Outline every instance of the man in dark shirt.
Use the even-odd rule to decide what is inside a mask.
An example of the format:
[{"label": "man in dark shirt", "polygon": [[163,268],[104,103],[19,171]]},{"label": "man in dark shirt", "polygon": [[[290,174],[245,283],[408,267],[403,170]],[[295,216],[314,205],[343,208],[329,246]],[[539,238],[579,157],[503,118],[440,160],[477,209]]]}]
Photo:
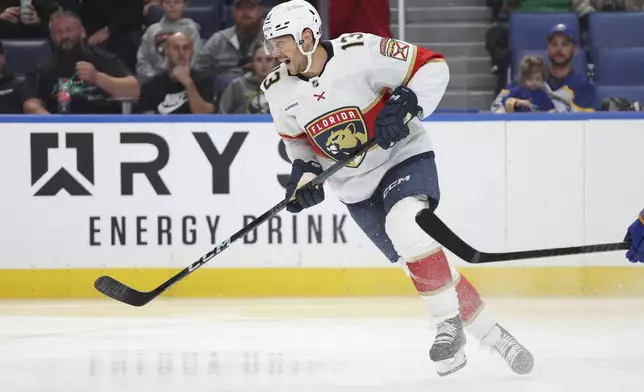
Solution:
[{"label": "man in dark shirt", "polygon": [[22,113],[22,109],[20,106],[18,96],[18,81],[14,75],[4,72],[5,56],[2,43],[0,40],[0,113],[11,114]]},{"label": "man in dark shirt", "polygon": [[[48,114],[53,112],[82,114],[83,113],[118,113],[122,112],[120,101],[137,102],[140,91],[138,82],[124,64],[113,55],[100,49],[84,46],[86,34],[79,20],[74,14],[64,11],[58,11],[52,15],[50,23],[51,38],[54,49],[52,57],[46,60],[34,71],[28,74],[23,86],[24,101],[23,108],[26,114]],[[70,101],[62,94],[61,86],[66,86],[71,94]]]},{"label": "man in dark shirt", "polygon": [[143,83],[141,90],[141,97],[138,107],[138,111],[146,113],[173,114],[209,114],[214,113],[214,106],[212,102],[214,92],[211,76],[203,71],[192,70],[189,68],[193,54],[193,44],[191,39],[188,35],[178,32],[167,38],[164,44],[164,51],[168,65],[168,71],[160,73]]}]

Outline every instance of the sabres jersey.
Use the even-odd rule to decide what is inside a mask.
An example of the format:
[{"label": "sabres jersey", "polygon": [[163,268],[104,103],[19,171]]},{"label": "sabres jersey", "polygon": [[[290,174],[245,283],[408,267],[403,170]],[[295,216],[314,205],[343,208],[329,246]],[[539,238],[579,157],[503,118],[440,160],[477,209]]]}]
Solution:
[{"label": "sabres jersey", "polygon": [[[575,112],[593,112],[594,98],[594,88],[587,78],[573,70],[572,72],[562,79],[558,79],[551,76],[546,82],[548,90],[557,97],[551,100],[557,113]],[[507,86],[499,95],[492,104],[492,111],[504,110],[506,101],[511,92],[518,87],[517,81],[512,81]]]},{"label": "sabres jersey", "polygon": [[398,40],[361,33],[343,35],[331,41],[323,41],[319,44],[327,51],[328,58],[320,75],[309,80],[300,75],[290,75],[284,63],[270,72],[262,84],[277,131],[285,142],[290,160],[318,161],[326,169],[372,138],[374,134],[374,124],[376,117],[390,96],[391,90],[401,85],[406,85],[415,92],[423,112],[408,124],[410,135],[387,150],[374,147],[345,166],[327,181],[334,194],[346,204],[359,202],[370,197],[387,171],[397,164],[415,155],[432,150],[431,139],[419,120],[435,111],[445,91],[449,78],[449,72],[442,55]]}]

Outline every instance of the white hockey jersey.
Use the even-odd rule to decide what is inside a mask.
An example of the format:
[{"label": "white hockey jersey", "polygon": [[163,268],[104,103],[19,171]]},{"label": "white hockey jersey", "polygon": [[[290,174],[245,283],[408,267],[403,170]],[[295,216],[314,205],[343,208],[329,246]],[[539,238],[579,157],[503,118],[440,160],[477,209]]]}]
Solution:
[{"label": "white hockey jersey", "polygon": [[[395,39],[383,38],[370,34],[356,33],[344,35],[332,41],[322,41],[321,46],[328,52],[328,59],[320,76],[310,79],[289,75],[286,66],[282,64],[270,73],[261,85],[268,101],[277,131],[285,141],[290,160],[301,159],[305,161],[317,160],[325,170],[354,149],[373,137],[376,116],[389,98],[392,90],[401,85],[405,85],[415,92],[423,112],[418,116],[422,119],[431,114],[439,104],[449,81],[449,71],[442,55]],[[409,123],[410,135],[386,151],[376,146],[343,168],[328,180],[329,187],[339,199],[347,204],[359,202],[370,197],[387,171],[397,164],[415,155],[432,150],[430,138],[417,117]]]}]

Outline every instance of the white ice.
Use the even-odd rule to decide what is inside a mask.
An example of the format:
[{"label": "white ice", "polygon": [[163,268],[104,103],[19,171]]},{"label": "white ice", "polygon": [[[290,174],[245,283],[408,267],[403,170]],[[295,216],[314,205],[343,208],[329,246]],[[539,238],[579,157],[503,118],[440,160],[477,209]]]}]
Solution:
[{"label": "white ice", "polygon": [[443,379],[437,376],[427,354],[433,335],[421,299],[411,298],[248,300],[177,300],[159,299],[142,308],[133,308],[108,300],[82,302],[52,301],[45,302],[17,301],[0,302],[0,392],[188,391],[280,391],[315,392],[338,391],[411,392],[427,391],[438,392],[571,392],[644,391],[644,299],[492,299],[487,304],[501,323],[534,353],[536,363],[534,372],[527,376],[514,375],[500,359],[479,348],[478,343],[470,336],[467,352],[469,364],[462,370]]}]

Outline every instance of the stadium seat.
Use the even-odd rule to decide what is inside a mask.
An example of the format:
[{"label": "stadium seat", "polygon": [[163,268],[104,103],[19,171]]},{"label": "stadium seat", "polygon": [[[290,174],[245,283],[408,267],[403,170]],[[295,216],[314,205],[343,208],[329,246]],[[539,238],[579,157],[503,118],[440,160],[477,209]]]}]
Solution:
[{"label": "stadium seat", "polygon": [[614,97],[625,98],[632,101],[637,101],[644,104],[644,85],[636,86],[609,86],[595,83],[595,108],[599,109],[603,100],[610,97]]},{"label": "stadium seat", "polygon": [[595,57],[595,81],[600,84],[609,85],[631,86],[634,85],[644,85],[644,47],[638,48],[601,48],[597,50]]},{"label": "stadium seat", "polygon": [[[513,78],[517,76],[518,69],[521,59],[526,55],[530,54],[539,56],[543,58],[548,65],[549,61],[549,58],[547,50],[520,50],[512,52],[512,66],[511,68],[512,72],[511,74]],[[583,74],[585,77],[587,74],[587,68],[586,53],[581,48],[573,59],[573,69],[577,72]]]},{"label": "stadium seat", "polygon": [[589,17],[589,29],[588,33],[589,39],[589,47],[593,50],[605,47],[639,47],[644,46],[644,12],[612,13],[614,12],[594,12]]},{"label": "stadium seat", "polygon": [[41,40],[2,40],[5,52],[6,61],[5,68],[8,73],[12,73],[18,75],[24,75],[35,68],[39,63],[50,55],[51,51],[51,46],[48,40],[43,39]]},{"label": "stadium seat", "polygon": [[184,16],[193,20],[200,26],[200,35],[204,40],[208,40],[216,31],[220,30],[222,19],[221,21],[222,16],[212,5],[207,7],[187,7],[184,13]]},{"label": "stadium seat", "polygon": [[510,14],[509,24],[510,34],[510,51],[517,51],[531,49],[547,49],[547,35],[552,26],[562,23],[568,25],[576,31],[576,35],[579,40],[579,16],[575,13],[534,13],[514,12]]}]

